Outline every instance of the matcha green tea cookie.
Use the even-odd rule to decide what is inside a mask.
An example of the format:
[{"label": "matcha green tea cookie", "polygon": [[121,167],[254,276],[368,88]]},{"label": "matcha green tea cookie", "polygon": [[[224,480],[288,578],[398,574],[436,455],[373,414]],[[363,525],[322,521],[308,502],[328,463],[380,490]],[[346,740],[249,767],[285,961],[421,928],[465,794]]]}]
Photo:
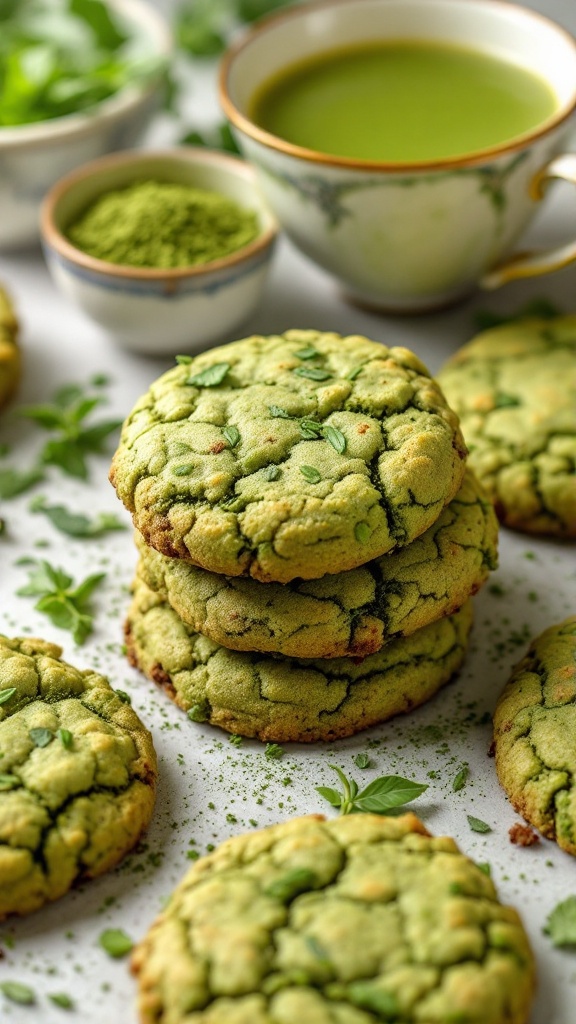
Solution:
[{"label": "matcha green tea cookie", "polygon": [[392,818],[360,813],[326,821],[320,815],[300,818],[230,839],[191,867],[131,958],[139,987],[138,1007],[141,1024],[474,1024],[527,1024],[534,986],[534,959],[517,910],[499,903],[493,881],[447,837],[432,837],[414,814]]},{"label": "matcha green tea cookie", "polygon": [[453,676],[463,662],[472,621],[471,601],[456,613],[427,626],[408,637],[396,640],[363,660],[346,658],[310,661],[281,658],[268,655],[231,651],[187,627],[164,600],[137,579],[126,627],[128,655],[132,663],[167,691],[168,695],[196,721],[208,721],[236,734],[268,741],[316,741],[348,736],[402,712],[406,712],[430,698]]},{"label": "matcha green tea cookie", "polygon": [[0,409],[6,404],[15,390],[19,380],[21,369],[20,351],[17,344],[18,326],[12,305],[5,291],[0,286]]},{"label": "matcha green tea cookie", "polygon": [[456,418],[422,363],[405,348],[388,348],[365,338],[293,329],[282,336],[256,336],[215,349],[179,364],[154,383],[126,420],[110,477],[146,542],[164,554],[187,560],[220,574],[252,576],[264,582],[316,578],[354,567],[410,542],[433,523],[461,485],[466,453]]},{"label": "matcha green tea cookie", "polygon": [[469,470],[457,495],[428,530],[409,545],[355,569],[309,581],[295,581],[284,585],[215,574],[179,559],[169,558],[148,547],[137,533],[136,539],[140,554],[139,573],[147,584],[162,596],[189,626],[230,649],[268,651],[299,658],[331,658],[343,656],[363,656],[373,653],[397,636],[410,634],[437,619],[458,609],[480,587],[497,563],[497,519],[476,478]]},{"label": "matcha green tea cookie", "polygon": [[525,819],[571,854],[576,855],[576,656],[576,616],[546,630],[533,641],[526,655],[515,668],[498,702],[494,716],[495,754],[498,777],[512,804]]},{"label": "matcha green tea cookie", "polygon": [[151,817],[155,796],[156,759],[151,737],[130,706],[111,687],[106,679],[90,670],[78,670],[62,660],[59,646],[37,639],[0,639],[0,919],[9,914],[26,914],[65,894],[74,884],[109,870],[134,846]]},{"label": "matcha green tea cookie", "polygon": [[438,379],[450,403],[460,417],[463,432],[470,451],[469,461],[494,502],[498,516],[505,525],[524,532],[576,538],[576,315],[548,319],[528,318],[487,330],[457,352],[442,369]]}]

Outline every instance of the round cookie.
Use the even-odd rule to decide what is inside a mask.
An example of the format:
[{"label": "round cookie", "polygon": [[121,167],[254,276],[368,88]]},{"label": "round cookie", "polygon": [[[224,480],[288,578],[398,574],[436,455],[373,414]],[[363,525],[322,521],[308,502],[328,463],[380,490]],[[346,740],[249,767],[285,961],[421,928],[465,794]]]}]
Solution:
[{"label": "round cookie", "polygon": [[20,377],[21,369],[20,351],[17,344],[18,325],[12,305],[5,291],[0,286],[0,409],[8,402],[16,388]]},{"label": "round cookie", "polygon": [[377,1024],[384,1021],[406,1024],[527,1024],[534,987],[534,959],[517,910],[499,903],[493,881],[447,837],[432,837],[413,813],[396,817],[356,814],[325,821],[320,815],[300,818],[230,839],[191,867],[131,958],[139,989],[138,1005],[140,1024],[296,1024]]},{"label": "round cookie", "polygon": [[576,315],[550,319],[528,318],[485,331],[462,348],[445,364],[438,378],[448,400],[460,418],[465,440],[470,450],[469,463],[478,475],[495,505],[498,516],[505,525],[524,532],[565,537],[576,537]]},{"label": "round cookie", "polygon": [[134,846],[150,819],[155,801],[156,759],[151,737],[130,706],[117,695],[105,678],[89,670],[78,670],[61,659],[61,648],[40,639],[0,639],[0,920],[9,914],[26,914],[64,894],[76,883],[110,870]]},{"label": "round cookie", "polygon": [[145,583],[167,600],[178,616],[195,630],[233,650],[279,653],[291,657],[308,658],[365,657],[400,635],[408,635],[443,616],[454,612],[482,585],[491,569],[496,569],[498,524],[493,508],[473,474],[468,470],[458,493],[432,526],[410,544],[363,566],[341,573],[329,574],[318,580],[263,584],[253,579],[221,576],[178,559],[168,558],[146,545],[139,534],[135,536],[140,555],[138,571]]},{"label": "round cookie", "polygon": [[196,721],[207,721],[236,734],[275,742],[329,740],[350,735],[423,703],[448,682],[463,662],[472,621],[471,601],[466,603],[458,612],[388,645],[363,660],[345,658],[310,661],[228,650],[187,627],[164,600],[137,578],[126,626],[127,648],[130,662],[165,689],[169,696]]},{"label": "round cookie", "polygon": [[459,489],[464,473],[466,452],[456,418],[423,364],[405,348],[389,348],[365,338],[293,329],[280,336],[255,336],[191,357],[162,376],[139,401],[125,423],[111,470],[111,480],[147,543],[168,556],[182,558],[214,572],[231,576],[250,575],[264,582],[316,578],[355,567],[411,541],[430,526]]},{"label": "round cookie", "polygon": [[576,615],[545,631],[533,640],[525,656],[515,667],[498,702],[494,715],[495,758],[498,777],[512,804],[531,824],[569,853],[576,855],[576,789],[574,782],[576,771]]}]

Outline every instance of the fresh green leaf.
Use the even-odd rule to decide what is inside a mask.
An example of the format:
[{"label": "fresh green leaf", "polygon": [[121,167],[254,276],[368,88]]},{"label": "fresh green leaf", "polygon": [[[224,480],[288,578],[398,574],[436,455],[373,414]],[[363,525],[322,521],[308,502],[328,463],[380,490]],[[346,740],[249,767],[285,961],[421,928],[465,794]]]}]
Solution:
[{"label": "fresh green leaf", "polygon": [[63,1009],[73,1009],[75,1004],[71,997],[65,993],[48,993],[48,999],[55,1005]]},{"label": "fresh green leaf", "polygon": [[356,808],[364,811],[383,814],[389,810],[409,803],[428,789],[428,784],[420,784],[396,775],[392,775],[376,779],[358,794],[355,803]]},{"label": "fresh green leaf", "polygon": [[133,941],[124,930],[115,928],[110,928],[104,930],[99,936],[98,941],[100,945],[109,956],[116,958],[120,958],[128,954],[133,949]]},{"label": "fresh green leaf", "polygon": [[266,758],[272,760],[277,760],[282,758],[284,753],[284,749],[277,743],[267,742],[264,753]]},{"label": "fresh green leaf", "polygon": [[299,423],[299,428],[302,435],[305,439],[310,439],[312,440],[321,438],[323,435],[323,425],[312,419],[302,418]]},{"label": "fresh green leaf", "polygon": [[6,703],[17,691],[17,687],[7,687],[0,690],[0,705]]},{"label": "fresh green leaf", "polygon": [[6,998],[13,1002],[23,1005],[32,1005],[36,1003],[36,996],[34,990],[26,985],[16,981],[7,980],[0,983],[0,990]]},{"label": "fresh green leaf", "polygon": [[186,464],[181,464],[173,468],[173,475],[180,477],[187,476],[194,472],[195,467],[193,463],[184,463]]},{"label": "fresh green leaf", "polygon": [[557,904],[550,913],[543,929],[544,934],[548,935],[555,947],[567,947],[576,946],[576,896],[572,895]]},{"label": "fresh green leaf", "polygon": [[330,379],[333,375],[328,371],[319,367],[299,366],[292,371],[295,375],[315,381],[324,381]]},{"label": "fresh green leaf", "polygon": [[341,454],[345,451],[347,442],[345,437],[339,429],[331,425],[327,425],[323,427],[323,432],[326,439],[339,454]]},{"label": "fresh green leaf", "polygon": [[230,369],[230,364],[226,362],[218,362],[206,368],[188,379],[186,383],[190,385],[194,385],[198,387],[215,387],[222,383]]},{"label": "fresh green leaf", "polygon": [[189,365],[192,361],[192,356],[184,354],[180,354],[175,356],[175,360],[177,364],[182,365]]},{"label": "fresh green leaf", "polygon": [[342,800],[342,794],[337,790],[330,787],[318,786],[320,787],[316,787],[316,791],[328,801],[333,807],[340,807]]},{"label": "fresh green leaf", "polygon": [[114,691],[121,701],[126,704],[131,705],[132,700],[129,694],[125,691],[116,687]]},{"label": "fresh green leaf", "polygon": [[99,513],[92,519],[81,513],[73,513],[65,507],[60,505],[48,506],[44,498],[39,496],[30,503],[30,510],[35,513],[43,513],[59,531],[70,536],[87,539],[99,537],[108,532],[125,529],[125,525],[114,513]]},{"label": "fresh green leaf", "polygon": [[368,753],[362,752],[355,755],[354,762],[359,769],[364,769],[370,766],[370,759]]},{"label": "fresh green leaf", "polygon": [[228,425],[223,428],[222,432],[224,436],[232,449],[239,443],[241,437],[240,432],[236,426],[232,425]]},{"label": "fresh green leaf", "polygon": [[89,600],[94,590],[105,577],[104,573],[90,575],[75,587],[73,579],[62,570],[54,567],[44,560],[30,560],[29,582],[16,592],[22,596],[40,597],[34,608],[48,616],[55,626],[70,631],[78,644],[82,644],[92,630],[93,620],[89,607]]},{"label": "fresh green leaf", "polygon": [[340,815],[361,811],[384,814],[410,802],[427,790],[428,785],[417,783],[399,776],[384,776],[371,782],[361,791],[353,779],[349,778],[335,765],[329,766],[338,774],[342,787],[342,792],[326,787],[316,787],[318,792],[334,806],[339,808]]},{"label": "fresh green leaf", "polygon": [[310,483],[315,484],[321,481],[322,478],[320,472],[314,467],[307,465],[300,465],[299,469],[302,474],[306,479]]},{"label": "fresh green leaf", "polygon": [[276,405],[271,405],[268,407],[272,416],[276,418],[284,418],[289,419],[291,418],[290,414],[280,407]]},{"label": "fresh green leaf", "polygon": [[279,467],[273,464],[271,464],[263,470],[264,479],[268,481],[273,481],[279,478],[281,474],[281,471]]},{"label": "fresh green leaf", "polygon": [[64,728],[59,728],[56,734],[65,749],[71,749],[73,742],[73,737],[72,733],[68,730]]},{"label": "fresh green leaf", "polygon": [[295,352],[294,356],[302,360],[306,360],[320,356],[320,354],[313,346],[309,346]]},{"label": "fresh green leaf", "polygon": [[363,368],[363,365],[359,365],[350,370],[346,376],[346,379],[350,381],[354,381],[358,376],[361,372]]},{"label": "fresh green leaf", "polygon": [[0,499],[8,500],[17,496],[25,492],[44,479],[44,472],[42,468],[38,467],[22,471],[7,467],[8,468],[0,469]]},{"label": "fresh green leaf", "polygon": [[474,832],[483,833],[487,833],[492,831],[492,827],[482,820],[471,815],[467,815],[467,820],[470,827]]},{"label": "fresh green leaf", "polygon": [[47,746],[54,740],[54,734],[51,729],[40,727],[29,729],[29,735],[35,746],[42,748]]},{"label": "fresh green leaf", "polygon": [[454,792],[460,791],[464,786],[468,778],[469,772],[469,765],[465,762],[461,767],[454,778],[452,784],[452,788]]},{"label": "fresh green leaf", "polygon": [[100,0],[69,0],[69,10],[88,24],[93,33],[97,46],[103,49],[116,50],[120,45],[128,40],[127,35],[121,31],[113,19],[109,8]]}]

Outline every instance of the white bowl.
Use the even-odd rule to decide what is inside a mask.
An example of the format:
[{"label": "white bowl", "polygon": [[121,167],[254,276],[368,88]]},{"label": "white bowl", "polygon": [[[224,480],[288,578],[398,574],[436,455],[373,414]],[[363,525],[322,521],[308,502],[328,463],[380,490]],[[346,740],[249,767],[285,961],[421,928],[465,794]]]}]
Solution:
[{"label": "white bowl", "polygon": [[[138,142],[158,107],[162,78],[161,73],[141,84],[127,87],[88,110],[40,122],[11,127],[0,127],[0,248],[13,248],[32,244],[39,239],[38,216],[41,202],[48,188],[63,175],[75,167],[106,153],[134,145]],[[151,56],[167,59],[172,49],[172,37],[166,21],[151,5],[143,0],[109,0],[111,7],[129,23],[145,40]]]},{"label": "white bowl", "polygon": [[[183,146],[172,150],[116,153],[96,160],[60,180],[45,197],[41,214],[42,241],[48,266],[56,283],[84,312],[111,334],[123,348],[150,354],[192,353],[203,350],[243,324],[253,312],[261,297],[279,227],[258,188],[254,171],[245,161],[218,151]],[[257,213],[260,231],[251,243],[225,257],[205,264],[173,269],[154,269],[119,265],[93,258],[75,247],[62,233],[92,201],[105,192],[144,179],[174,182],[221,193]]]}]

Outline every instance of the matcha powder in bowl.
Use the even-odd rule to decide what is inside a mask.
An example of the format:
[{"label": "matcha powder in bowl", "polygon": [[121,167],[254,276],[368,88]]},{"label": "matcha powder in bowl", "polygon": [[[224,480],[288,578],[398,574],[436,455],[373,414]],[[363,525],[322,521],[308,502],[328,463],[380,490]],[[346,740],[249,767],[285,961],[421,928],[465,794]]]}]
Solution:
[{"label": "matcha powder in bowl", "polygon": [[163,269],[202,265],[221,259],[254,241],[259,231],[257,214],[222,194],[181,184],[151,180],[143,180],[103,193],[67,228],[66,237],[78,248],[92,257],[120,265]]}]

